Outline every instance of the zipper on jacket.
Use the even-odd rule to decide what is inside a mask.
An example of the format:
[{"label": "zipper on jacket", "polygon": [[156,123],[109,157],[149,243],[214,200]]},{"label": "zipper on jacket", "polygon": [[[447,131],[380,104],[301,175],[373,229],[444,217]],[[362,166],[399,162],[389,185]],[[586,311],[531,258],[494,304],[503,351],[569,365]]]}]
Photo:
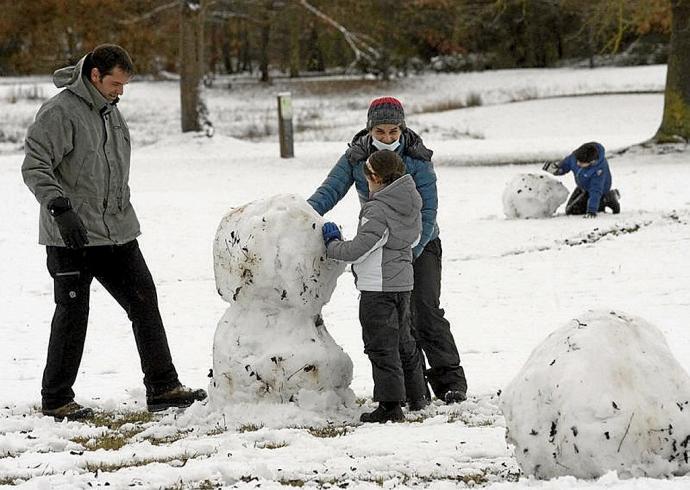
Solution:
[{"label": "zipper on jacket", "polygon": [[112,241],[110,230],[107,223],[106,218],[108,203],[108,197],[110,194],[110,179],[112,171],[110,161],[108,157],[106,146],[108,142],[108,127],[107,129],[108,119],[107,114],[101,113],[101,120],[103,124],[104,136],[104,141],[102,147],[103,155],[107,165],[107,170],[108,170],[106,178],[105,195],[103,202],[103,222],[108,238]]}]

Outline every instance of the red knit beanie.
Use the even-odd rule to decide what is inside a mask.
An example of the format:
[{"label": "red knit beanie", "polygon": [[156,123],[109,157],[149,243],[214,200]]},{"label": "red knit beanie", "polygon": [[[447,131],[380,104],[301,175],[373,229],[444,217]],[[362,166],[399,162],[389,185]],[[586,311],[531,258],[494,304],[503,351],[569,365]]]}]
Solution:
[{"label": "red knit beanie", "polygon": [[400,101],[393,97],[382,97],[373,100],[370,104],[367,116],[367,129],[370,130],[374,127],[381,124],[395,124],[400,126],[401,130],[405,129],[405,117],[403,107]]}]

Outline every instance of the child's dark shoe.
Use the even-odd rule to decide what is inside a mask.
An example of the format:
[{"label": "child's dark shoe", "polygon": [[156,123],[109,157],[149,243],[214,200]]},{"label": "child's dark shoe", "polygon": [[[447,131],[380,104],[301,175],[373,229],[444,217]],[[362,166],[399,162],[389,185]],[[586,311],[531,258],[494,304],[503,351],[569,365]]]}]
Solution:
[{"label": "child's dark shoe", "polygon": [[616,189],[612,189],[604,195],[604,206],[610,208],[613,214],[620,214],[620,205],[619,201],[620,197],[620,192]]},{"label": "child's dark shoe", "polygon": [[360,416],[360,421],[366,423],[385,423],[389,421],[395,422],[404,421],[404,416],[402,410],[398,402],[394,403],[395,404],[380,403],[378,408],[372,412],[364,413]]},{"label": "child's dark shoe", "polygon": [[411,400],[407,402],[408,408],[411,411],[417,411],[422,410],[427,407],[430,403],[430,401],[425,398],[420,399],[416,400]]}]

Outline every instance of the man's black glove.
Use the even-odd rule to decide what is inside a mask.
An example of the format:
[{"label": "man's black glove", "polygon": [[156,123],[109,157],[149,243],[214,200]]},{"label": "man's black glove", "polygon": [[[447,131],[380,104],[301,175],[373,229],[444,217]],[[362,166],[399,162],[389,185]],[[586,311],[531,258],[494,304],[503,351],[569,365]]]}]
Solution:
[{"label": "man's black glove", "polygon": [[66,246],[75,249],[84,247],[88,242],[87,231],[83,223],[72,207],[68,198],[64,197],[57,197],[50,201],[48,205],[48,211],[55,220],[58,226],[60,234]]}]

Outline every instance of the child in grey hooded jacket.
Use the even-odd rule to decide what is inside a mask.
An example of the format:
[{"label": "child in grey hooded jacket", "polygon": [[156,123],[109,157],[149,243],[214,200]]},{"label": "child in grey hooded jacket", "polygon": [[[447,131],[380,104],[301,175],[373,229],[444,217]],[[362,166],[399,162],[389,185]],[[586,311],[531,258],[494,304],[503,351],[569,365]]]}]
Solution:
[{"label": "child in grey hooded jacket", "polygon": [[412,249],[419,240],[421,229],[421,199],[412,178],[405,174],[405,166],[398,154],[388,150],[373,152],[363,168],[370,190],[369,199],[361,208],[357,233],[353,240],[343,241],[337,225],[329,222],[322,227],[328,257],[351,263],[356,285],[360,293],[359,315],[365,351],[371,362],[374,381],[373,400],[379,402],[379,406],[374,412],[361,414],[361,422],[380,422],[403,420],[400,403],[407,400],[411,409],[422,409],[427,403],[422,361],[411,331],[410,298],[414,283],[412,260]]}]

